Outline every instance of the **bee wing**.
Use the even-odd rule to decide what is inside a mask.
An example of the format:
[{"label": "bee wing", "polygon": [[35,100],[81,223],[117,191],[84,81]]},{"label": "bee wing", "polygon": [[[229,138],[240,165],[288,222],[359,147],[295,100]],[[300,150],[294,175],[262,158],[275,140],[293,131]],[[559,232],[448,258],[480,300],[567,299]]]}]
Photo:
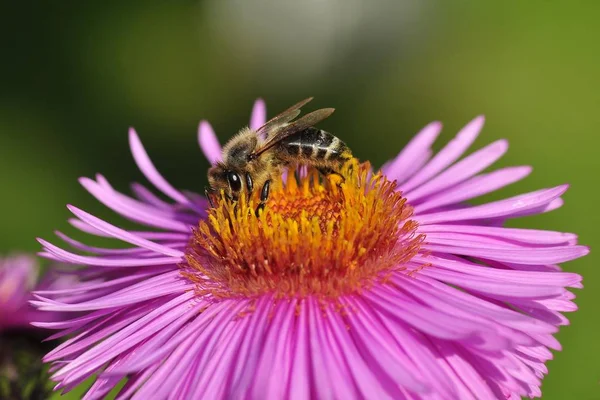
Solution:
[{"label": "bee wing", "polygon": [[263,125],[257,129],[257,133],[265,138],[269,140],[271,135],[281,127],[291,121],[299,115],[302,107],[314,99],[312,96],[297,103],[291,107],[274,117],[268,121]]},{"label": "bee wing", "polygon": [[261,154],[286,138],[291,136],[305,129],[314,125],[330,116],[334,112],[334,108],[325,108],[317,110],[305,115],[297,120],[289,123],[278,126],[269,136],[265,142],[251,155],[254,158]]}]

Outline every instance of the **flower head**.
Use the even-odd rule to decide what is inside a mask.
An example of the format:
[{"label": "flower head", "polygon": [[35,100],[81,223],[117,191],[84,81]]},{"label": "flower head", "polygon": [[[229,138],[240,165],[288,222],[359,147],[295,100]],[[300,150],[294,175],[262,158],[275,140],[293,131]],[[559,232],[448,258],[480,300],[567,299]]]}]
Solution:
[{"label": "flower head", "polygon": [[64,283],[64,278],[57,281],[49,276],[38,283],[39,268],[37,260],[32,256],[21,254],[0,259],[0,332],[12,329],[34,328],[29,325],[34,321],[43,321],[59,317],[46,312],[40,312],[29,304],[33,290],[56,289]]},{"label": "flower head", "polygon": [[313,171],[299,178],[290,173],[285,186],[280,181],[269,200],[269,206],[258,219],[252,211],[255,204],[244,201],[234,204],[223,198],[217,208],[212,210],[207,221],[202,221],[194,231],[186,259],[191,271],[182,272],[191,280],[197,282],[201,293],[219,298],[248,298],[271,294],[281,298],[305,297],[309,296],[333,302],[343,295],[358,292],[399,270],[417,253],[424,236],[415,234],[417,224],[410,218],[412,211],[393,184],[380,174],[371,175],[369,164],[350,163],[341,170],[347,180],[338,188],[333,181],[320,182],[318,172]]},{"label": "flower head", "polygon": [[[361,398],[484,398],[538,396],[551,349],[561,349],[553,334],[568,321],[560,312],[576,310],[568,287],[581,288],[581,276],[561,271],[557,264],[585,255],[589,249],[578,245],[574,234],[501,227],[506,219],[550,211],[560,206],[566,185],[545,189],[474,207],[463,202],[525,178],[530,167],[512,167],[481,174],[505,152],[508,144],[501,140],[458,161],[478,134],[484,121],[477,117],[432,159],[430,147],[442,128],[438,123],[429,124],[401,153],[378,172],[359,162],[345,164],[342,183],[302,169],[276,180],[266,208],[256,217],[252,198],[234,203],[223,199],[207,211],[207,200],[175,189],[157,172],[132,129],[129,139],[136,162],[149,181],[172,201],[165,201],[140,184],[133,184],[135,199],[115,191],[104,177],[80,180],[85,188],[110,209],[148,228],[134,231],[122,229],[70,205],[74,226],[90,234],[109,237],[131,245],[124,249],[90,247],[60,234],[73,248],[93,255],[82,255],[41,240],[46,258],[88,267],[80,271],[81,284],[68,291],[43,292],[34,303],[42,310],[85,314],[43,326],[74,335],[44,358],[52,363],[57,389],[69,390],[94,374],[99,375],[86,398],[101,398],[125,377],[129,378],[119,398]],[[212,164],[220,160],[220,147],[208,123],[199,124],[200,145]],[[250,125],[253,130],[265,122],[264,103],[257,102]]]},{"label": "flower head", "polygon": [[51,348],[49,343],[41,343],[43,338],[41,331],[30,324],[34,321],[54,321],[66,318],[59,313],[43,312],[37,310],[29,304],[33,290],[54,290],[61,288],[67,278],[63,277],[56,279],[48,275],[38,283],[39,268],[37,260],[32,256],[23,254],[0,258],[0,398],[5,399],[28,398],[47,398],[50,394],[46,369],[40,359]]}]

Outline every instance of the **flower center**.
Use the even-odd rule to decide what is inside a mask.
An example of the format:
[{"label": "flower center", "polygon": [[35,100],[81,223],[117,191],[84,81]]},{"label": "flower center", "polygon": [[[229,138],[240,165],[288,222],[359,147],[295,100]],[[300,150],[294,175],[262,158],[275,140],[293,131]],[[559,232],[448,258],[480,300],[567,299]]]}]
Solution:
[{"label": "flower center", "polygon": [[342,178],[336,174],[322,180],[314,169],[300,177],[290,173],[285,183],[280,179],[272,185],[273,189],[265,208],[259,217],[255,216],[255,200],[242,200],[235,204],[221,198],[216,207],[210,210],[208,220],[200,222],[198,228],[194,230],[186,256],[187,264],[182,270],[183,275],[197,283],[198,291],[218,298],[242,296],[248,297],[271,293],[279,297],[308,296],[334,298],[370,287],[374,283],[385,280],[391,273],[405,269],[405,265],[418,251],[425,236],[414,234],[418,224],[411,219],[412,209],[396,189],[396,183],[388,181],[382,174],[372,174],[369,164],[358,164],[354,161],[347,164],[341,171]]}]

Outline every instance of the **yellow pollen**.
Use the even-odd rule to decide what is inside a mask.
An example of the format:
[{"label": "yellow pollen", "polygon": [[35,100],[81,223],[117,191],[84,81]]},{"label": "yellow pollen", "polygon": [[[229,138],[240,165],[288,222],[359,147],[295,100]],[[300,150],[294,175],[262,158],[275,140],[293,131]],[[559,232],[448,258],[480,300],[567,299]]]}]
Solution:
[{"label": "yellow pollen", "polygon": [[321,298],[334,298],[368,288],[375,283],[385,281],[391,273],[405,269],[405,265],[418,251],[425,236],[416,234],[417,223],[411,219],[412,209],[396,188],[396,183],[388,181],[381,173],[372,173],[369,163],[359,164],[354,160],[346,164],[341,171],[342,179],[335,175],[322,180],[314,169],[301,177],[289,173],[286,183],[280,179],[273,183],[271,193],[265,208],[257,218],[255,214],[256,204],[255,199],[233,203],[221,197],[216,207],[210,210],[208,218],[195,229],[186,254],[187,265],[181,270],[185,277],[197,283],[198,292],[218,298],[251,297],[271,293],[278,297],[303,297],[311,295]]}]

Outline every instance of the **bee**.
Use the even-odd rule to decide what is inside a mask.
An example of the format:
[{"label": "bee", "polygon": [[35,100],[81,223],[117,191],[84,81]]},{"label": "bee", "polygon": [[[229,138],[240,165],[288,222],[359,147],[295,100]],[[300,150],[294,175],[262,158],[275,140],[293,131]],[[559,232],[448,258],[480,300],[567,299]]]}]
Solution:
[{"label": "bee", "polygon": [[256,210],[257,215],[267,202],[272,179],[281,174],[284,167],[303,165],[315,167],[322,175],[338,174],[344,162],[352,158],[352,153],[345,143],[332,134],[312,126],[329,117],[334,111],[333,107],[316,110],[297,119],[302,107],[312,100],[312,96],[296,104],[270,120],[256,130],[245,128],[227,142],[222,151],[222,161],[209,169],[208,174],[209,188],[205,191],[212,207],[211,194],[222,190],[229,200],[236,201],[244,194],[249,199],[255,189],[260,190],[260,202]]}]

